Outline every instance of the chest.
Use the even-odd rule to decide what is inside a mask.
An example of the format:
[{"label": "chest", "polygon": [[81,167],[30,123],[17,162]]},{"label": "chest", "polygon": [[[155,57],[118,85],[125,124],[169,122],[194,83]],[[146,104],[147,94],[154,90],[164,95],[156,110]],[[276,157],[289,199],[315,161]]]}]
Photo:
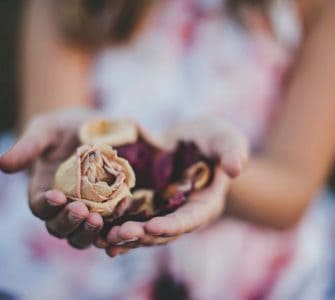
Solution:
[{"label": "chest", "polygon": [[181,4],[170,8],[168,14],[152,20],[150,27],[142,36],[131,44],[121,48],[110,49],[101,54],[97,61],[94,74],[94,81],[105,112],[120,117],[128,116],[139,120],[144,126],[158,130],[164,130],[174,123],[204,116],[217,116],[227,118],[255,141],[262,136],[275,109],[281,88],[281,81],[289,60],[285,49],[278,43],[260,34],[249,34],[230,19],[225,17],[216,10],[208,8],[196,13],[191,8],[180,5],[186,1],[180,1]]}]

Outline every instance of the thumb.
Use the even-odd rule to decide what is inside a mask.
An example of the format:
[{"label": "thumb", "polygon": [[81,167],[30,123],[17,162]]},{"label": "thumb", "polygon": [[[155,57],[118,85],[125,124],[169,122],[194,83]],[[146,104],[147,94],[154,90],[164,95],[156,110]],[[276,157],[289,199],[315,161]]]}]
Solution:
[{"label": "thumb", "polygon": [[223,169],[227,175],[233,178],[238,176],[247,164],[249,157],[249,145],[247,139],[237,130],[233,128],[228,126],[227,128],[222,128],[221,135],[216,138],[212,139],[210,144],[213,152],[216,156],[220,158],[221,164]]},{"label": "thumb", "polygon": [[0,157],[0,170],[9,173],[16,172],[28,168],[36,159],[53,146],[54,140],[55,135],[51,126],[48,125],[49,122],[43,117],[38,117],[29,124],[26,130],[13,147]]}]

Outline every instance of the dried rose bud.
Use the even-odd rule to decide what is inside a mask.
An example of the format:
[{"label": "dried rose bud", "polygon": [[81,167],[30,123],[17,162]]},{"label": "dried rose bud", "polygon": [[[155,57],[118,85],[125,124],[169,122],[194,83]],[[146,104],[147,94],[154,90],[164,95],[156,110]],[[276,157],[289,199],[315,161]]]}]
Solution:
[{"label": "dried rose bud", "polygon": [[129,120],[123,120],[111,121],[103,119],[98,119],[85,123],[80,129],[79,134],[79,138],[82,144],[107,144],[115,147],[136,142],[137,141],[139,132],[136,124]]},{"label": "dried rose bud", "polygon": [[69,199],[82,201],[89,207],[91,211],[99,213],[105,217],[111,216],[114,210],[121,201],[131,195],[130,191],[135,185],[135,175],[127,160],[118,157],[116,152],[111,146],[105,145],[83,145],[77,149],[77,152],[61,165],[58,169],[55,176],[55,188],[62,190]]}]

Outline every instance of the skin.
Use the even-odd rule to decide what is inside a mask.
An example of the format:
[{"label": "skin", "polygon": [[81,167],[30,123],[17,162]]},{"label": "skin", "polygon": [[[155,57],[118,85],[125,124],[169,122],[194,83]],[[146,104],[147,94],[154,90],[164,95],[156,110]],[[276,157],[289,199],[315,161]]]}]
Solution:
[{"label": "skin", "polygon": [[[211,120],[202,120],[198,125],[198,130],[193,129],[194,124],[184,124],[179,126],[175,134],[167,138],[168,143],[179,137],[196,140],[207,153],[215,153],[223,158],[222,168],[217,170],[216,179],[211,187],[194,196],[189,203],[168,216],[155,218],[148,222],[128,222],[111,230],[106,239],[96,238],[103,223],[99,216],[88,212],[86,207],[80,203],[67,204],[65,196],[58,191],[50,191],[52,175],[59,161],[70,153],[75,145],[68,146],[58,142],[66,135],[73,136],[80,123],[86,120],[92,112],[84,113],[78,109],[72,112],[46,114],[36,119],[35,113],[52,111],[56,108],[76,105],[90,107],[89,68],[92,55],[64,44],[54,28],[45,1],[33,0],[27,10],[22,60],[23,104],[21,110],[21,125],[27,129],[14,148],[0,158],[0,169],[9,172],[14,172],[33,165],[30,193],[30,203],[33,213],[45,221],[48,229],[53,235],[67,239],[74,247],[85,248],[94,241],[97,247],[106,249],[108,255],[115,256],[126,252],[135,247],[165,244],[184,234],[210,223],[224,212],[230,215],[264,225],[282,229],[290,228],[297,223],[313,197],[324,183],[334,158],[335,138],[332,131],[335,126],[335,87],[332,81],[335,76],[335,36],[332,31],[335,25],[335,6],[329,1],[301,0],[301,13],[305,27],[304,40],[288,84],[279,117],[257,156],[252,156],[247,167],[238,178],[229,181],[226,174],[237,176],[244,166],[247,156],[247,147],[238,133],[225,124],[214,129]],[[37,45],[43,42],[48,44],[52,53]],[[85,224],[93,225],[96,230],[90,231]],[[24,125],[29,119],[35,119],[30,125]],[[34,46],[42,53],[35,54]],[[314,11],[311,7],[316,5],[320,8]]]},{"label": "skin", "polygon": [[310,201],[319,190],[326,180],[332,166],[335,151],[335,138],[332,132],[335,125],[335,88],[333,81],[335,74],[335,58],[333,54],[335,47],[335,37],[333,33],[335,22],[335,7],[333,2],[327,2],[321,13],[319,8],[317,17],[310,16],[314,23],[306,25],[307,32],[286,92],[282,107],[277,121],[265,142],[261,153],[253,158],[244,173],[232,183],[227,209],[230,214],[244,218],[251,221],[284,229],[297,223]]}]

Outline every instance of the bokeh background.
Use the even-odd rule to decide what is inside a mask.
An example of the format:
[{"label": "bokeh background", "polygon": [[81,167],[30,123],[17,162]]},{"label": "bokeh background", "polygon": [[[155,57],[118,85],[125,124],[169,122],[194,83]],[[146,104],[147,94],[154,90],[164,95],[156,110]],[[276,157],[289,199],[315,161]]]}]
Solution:
[{"label": "bokeh background", "polygon": [[0,76],[0,102],[1,106],[0,113],[0,132],[10,129],[14,127],[16,119],[16,109],[18,100],[17,77],[17,61],[18,39],[20,17],[23,1],[17,0],[2,0],[0,3]]},{"label": "bokeh background", "polygon": [[[18,62],[19,38],[20,34],[20,22],[24,5],[24,1],[20,0],[1,0],[0,3],[0,109],[0,132],[4,132],[8,130],[12,130],[15,128],[17,117],[17,109],[19,102],[18,79],[18,72],[17,68]],[[333,172],[329,179],[329,187],[335,192],[335,172]]]},{"label": "bokeh background", "polygon": [[[0,0],[0,135],[2,132],[15,131],[17,123],[17,114],[20,103],[19,90],[19,83],[18,60],[20,48],[20,25],[23,8],[25,4],[25,0]],[[59,269],[55,268],[55,274],[48,274],[43,279],[43,259],[48,256],[48,251],[52,253],[56,258],[58,249],[66,251],[68,256],[66,261],[76,257],[78,263],[85,262],[89,257],[102,265],[95,265],[89,270],[93,280],[96,280],[95,284],[103,291],[109,291],[109,286],[103,281],[99,282],[99,277],[94,275],[99,268],[106,272],[98,275],[101,276],[111,276],[113,270],[119,262],[120,269],[127,264],[131,264],[136,258],[130,256],[130,259],[118,260],[116,265],[111,263],[110,259],[106,257],[101,260],[97,258],[95,253],[79,253],[75,250],[70,249],[65,242],[61,242],[51,237],[40,240],[38,236],[34,239],[35,233],[34,229],[38,229],[42,226],[39,220],[35,220],[34,227],[31,228],[29,233],[32,238],[28,243],[33,253],[42,262],[38,265],[40,269],[36,269],[32,277],[38,280],[42,277],[41,283],[45,285],[45,291],[49,289],[54,292],[58,288],[53,286],[53,281],[57,276],[66,278],[62,282],[69,280],[68,290],[77,288],[72,284],[76,284],[75,279],[82,275],[79,267],[75,273],[72,268],[66,269],[65,264],[59,264],[58,260],[53,261],[56,266],[60,265]],[[259,252],[261,257],[263,250],[265,258],[267,254],[266,247],[257,247],[257,243],[260,245],[269,245],[269,250],[277,247],[276,243],[272,238],[271,232],[267,237],[257,236],[258,240],[253,247],[248,248],[248,251]],[[20,257],[18,257],[16,264],[8,264],[10,269],[13,265],[16,269],[5,271],[0,274],[0,300],[5,299],[15,299],[5,293],[13,291],[5,289],[2,295],[1,276],[13,275],[13,286],[15,286],[15,271],[20,270]],[[248,234],[248,228],[242,226],[236,230],[228,224],[227,231],[232,230],[230,236],[228,233],[228,240],[234,241],[234,234],[243,236]],[[305,231],[302,235],[304,240],[302,242],[303,247],[310,246],[308,239],[310,233],[315,234],[318,228],[311,228],[305,227]],[[33,217],[27,214],[28,208],[25,202],[17,217],[31,220]],[[285,257],[278,255],[273,263],[273,269],[285,262]],[[334,192],[335,188],[335,175],[329,177],[329,186]],[[246,274],[253,274],[252,268],[257,268],[257,260],[254,265],[246,266],[247,270]],[[16,180],[21,187],[25,184],[25,179],[20,177],[23,174],[19,174]],[[51,295],[37,294],[34,299],[45,299]],[[93,294],[81,295],[80,299],[94,299]],[[0,187],[5,186],[7,178],[0,176]],[[51,299],[62,299],[63,293],[58,290],[59,293]],[[307,256],[299,258],[302,265],[304,261],[308,261],[311,258]],[[18,240],[13,239],[10,243],[19,245]],[[1,261],[1,243],[7,243],[7,241],[0,241],[0,263]],[[144,258],[150,260],[150,253],[148,252]],[[243,260],[241,260],[240,269],[244,270]],[[126,275],[121,274],[122,280],[126,282]],[[0,210],[2,200],[0,190]],[[301,253],[308,253],[305,248]],[[252,300],[259,300],[256,295]],[[44,245],[49,243],[50,249]],[[9,256],[10,246],[8,252],[4,254]],[[219,258],[218,252],[213,253]],[[335,237],[335,229],[329,229],[333,231]],[[171,255],[178,256],[178,252]],[[29,281],[25,284],[29,287]],[[27,253],[23,253],[22,256],[27,255]],[[145,268],[139,271],[146,271]],[[289,284],[283,287],[288,288]],[[0,229],[0,239],[1,237],[1,227]],[[19,280],[24,281],[23,277]],[[25,193],[22,197],[26,197]],[[231,253],[233,257],[235,253]],[[1,264],[0,268],[4,268]],[[187,246],[183,245],[188,250]],[[273,278],[274,282],[277,279]],[[13,220],[14,227],[15,220]],[[315,224],[321,224],[317,222]],[[316,249],[312,249],[312,252]]]}]

